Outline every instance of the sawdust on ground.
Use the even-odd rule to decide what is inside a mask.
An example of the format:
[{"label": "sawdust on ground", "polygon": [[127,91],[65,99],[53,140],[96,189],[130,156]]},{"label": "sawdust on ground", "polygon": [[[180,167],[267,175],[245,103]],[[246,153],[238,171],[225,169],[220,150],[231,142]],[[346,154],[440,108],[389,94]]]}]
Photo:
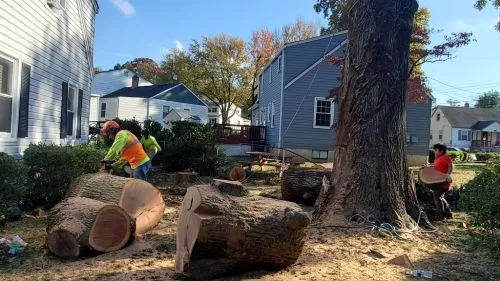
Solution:
[{"label": "sawdust on ground", "polygon": [[[405,268],[387,264],[388,259],[407,253],[415,267],[433,271],[435,280],[500,280],[500,264],[488,258],[486,254],[474,249],[467,248],[463,242],[463,237],[467,230],[462,227],[463,217],[444,223],[440,231],[433,233],[418,233],[410,235],[407,240],[395,240],[374,235],[368,230],[360,230],[332,228],[308,228],[308,237],[302,254],[297,263],[286,269],[275,272],[254,272],[235,277],[222,278],[218,280],[265,280],[270,281],[317,280],[385,280],[412,280]],[[8,233],[17,234],[24,238],[29,245],[26,252],[12,259],[8,265],[0,265],[0,280],[190,280],[174,272],[175,236],[178,208],[183,196],[167,194],[165,198],[167,207],[162,221],[153,231],[138,239],[131,245],[122,250],[93,257],[85,257],[73,260],[59,259],[49,254],[44,244],[45,236],[46,218],[42,216],[37,218],[29,217],[15,223],[9,223],[6,228]]]}]

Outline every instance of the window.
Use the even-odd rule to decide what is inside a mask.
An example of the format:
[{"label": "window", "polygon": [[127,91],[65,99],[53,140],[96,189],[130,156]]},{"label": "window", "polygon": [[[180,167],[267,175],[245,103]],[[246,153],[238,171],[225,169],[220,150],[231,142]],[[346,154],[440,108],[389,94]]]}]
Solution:
[{"label": "window", "polygon": [[333,103],[331,99],[320,98],[316,97],[315,99],[314,116],[314,128],[320,128],[329,129],[331,126],[333,122],[333,114],[334,108]]},{"label": "window", "polygon": [[212,117],[210,118],[209,119],[209,124],[212,125],[217,124],[217,118],[216,117]]},{"label": "window", "polygon": [[106,116],[106,110],[107,104],[105,103],[101,103],[100,117],[103,118],[107,117]]},{"label": "window", "polygon": [[217,107],[211,107],[208,109],[208,113],[217,113]]},{"label": "window", "polygon": [[281,70],[281,57],[282,56],[278,57],[277,62],[278,63],[277,68],[277,70],[278,74]]},{"label": "window", "polygon": [[67,110],[67,125],[66,130],[67,128],[66,135],[69,136],[73,136],[74,132],[74,128],[76,128],[77,116],[77,103],[78,105],[77,98],[78,98],[77,91],[76,87],[72,85],[69,85],[68,91]]},{"label": "window", "polygon": [[170,106],[163,106],[162,113],[163,118],[165,118],[168,114],[170,111]]},{"label": "window", "polygon": [[439,112],[436,117],[436,120],[439,121],[440,121],[441,117],[441,115]]},{"label": "window", "polygon": [[431,132],[429,139],[432,140],[433,140],[433,136]]},{"label": "window", "polygon": [[269,102],[267,109],[267,121],[270,122],[271,120],[271,105]]},{"label": "window", "polygon": [[470,141],[471,139],[471,131],[465,130],[458,130],[458,140],[461,141]]},{"label": "window", "polygon": [[272,81],[272,63],[269,67],[268,71],[269,73],[269,83],[273,82]]},{"label": "window", "polygon": [[326,150],[312,150],[312,159],[324,160],[328,160],[328,153],[330,153]]},{"label": "window", "polygon": [[275,103],[273,100],[272,104],[271,113],[271,128],[274,128],[275,124]]},{"label": "window", "polygon": [[0,132],[11,133],[12,131],[14,99],[14,90],[13,88],[15,84],[14,79],[14,62],[5,58],[0,56]]},{"label": "window", "polygon": [[443,138],[443,132],[441,129],[439,132],[439,140],[442,140]]}]

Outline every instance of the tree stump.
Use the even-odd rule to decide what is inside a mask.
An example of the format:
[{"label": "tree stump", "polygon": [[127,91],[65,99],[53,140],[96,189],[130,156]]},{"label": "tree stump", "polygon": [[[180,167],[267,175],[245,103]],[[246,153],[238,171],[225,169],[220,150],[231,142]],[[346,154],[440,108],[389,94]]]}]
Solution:
[{"label": "tree stump", "polygon": [[309,216],[297,204],[268,198],[247,196],[234,196],[225,193],[220,184],[214,184],[209,186],[205,185],[189,187],[181,207],[177,233],[177,247],[175,267],[177,271],[189,273],[195,279],[206,280],[230,274],[235,274],[256,269],[280,269],[294,264],[302,251],[306,235],[305,228],[310,222]]},{"label": "tree stump", "polygon": [[109,252],[121,249],[135,236],[135,221],[124,209],[114,204],[108,204],[91,199],[79,197],[75,197],[66,199],[58,204],[50,211],[48,216],[47,237],[47,245],[50,251],[57,256],[68,257],[78,257],[84,250],[91,250],[101,252]]},{"label": "tree stump", "polygon": [[128,212],[128,214],[136,220],[136,234],[143,234],[155,227],[163,216],[165,205],[161,193],[153,186],[147,182],[141,180],[114,176],[106,173],[99,173],[84,175],[78,178],[73,182],[68,191],[67,197],[84,197],[94,199],[106,203],[110,203],[117,204]]},{"label": "tree stump", "polygon": [[236,181],[243,182],[246,178],[246,173],[242,166],[240,165],[234,165],[226,169],[225,170],[224,175],[227,180],[232,181]]},{"label": "tree stump", "polygon": [[177,172],[176,174],[174,186],[185,186],[189,184],[194,184],[198,178],[198,174],[195,172]]},{"label": "tree stump", "polygon": [[310,206],[314,205],[322,187],[323,183],[323,177],[325,176],[330,177],[332,173],[332,169],[288,169],[283,174],[281,185],[282,200],[289,201]]}]

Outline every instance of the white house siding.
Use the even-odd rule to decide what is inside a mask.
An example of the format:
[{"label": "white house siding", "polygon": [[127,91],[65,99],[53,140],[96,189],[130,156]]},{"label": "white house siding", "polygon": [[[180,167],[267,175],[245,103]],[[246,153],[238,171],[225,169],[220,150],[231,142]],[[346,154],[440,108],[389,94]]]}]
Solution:
[{"label": "white house siding", "polygon": [[[98,104],[98,120],[101,121],[110,120],[119,117],[118,112],[119,101],[118,98],[100,98]],[[101,105],[102,103],[106,103],[106,108],[105,117],[101,117],[100,115]]]},{"label": "white house siding", "polygon": [[[453,134],[451,125],[444,115],[442,111],[438,108],[433,113],[431,117],[431,139],[430,141],[431,145],[436,143],[440,143],[448,145],[452,145],[453,141],[453,136],[455,136],[455,140],[458,140],[457,135],[455,135],[459,133]],[[442,139],[439,138],[440,132],[442,132]],[[437,119],[438,113],[440,116],[440,120]]]},{"label": "white house siding", "polygon": [[170,106],[170,110],[175,109],[180,110],[189,109],[190,113],[199,117],[201,120],[200,122],[204,124],[208,123],[208,110],[206,106],[197,105],[181,103],[156,99],[152,98],[154,99],[150,99],[149,106],[149,118],[165,126],[163,118],[163,106]]},{"label": "white house siding", "polygon": [[[472,144],[472,141],[463,141],[459,139],[459,135],[458,134],[459,130],[462,131],[471,132],[471,130],[467,128],[463,129],[457,128],[452,128],[451,131],[451,139],[452,139],[449,145],[460,148],[470,148]],[[472,137],[472,132],[471,135]]]},{"label": "white house siding", "polygon": [[90,98],[89,118],[89,121],[98,121],[100,116],[100,101],[99,103],[100,98],[101,97],[97,96],[92,95]]},{"label": "white house siding", "polygon": [[118,117],[121,119],[136,119],[141,122],[147,119],[148,109],[147,103],[147,99],[143,98],[137,98],[119,97],[118,104]]},{"label": "white house siding", "polygon": [[[21,154],[30,143],[37,142],[49,142],[58,144],[67,143],[85,142],[88,136],[89,105],[92,74],[87,59],[83,42],[84,32],[88,34],[90,50],[93,50],[94,25],[95,21],[94,0],[76,1],[66,1],[67,5],[64,11],[56,12],[47,5],[45,0],[1,0],[0,5],[0,54],[12,58],[19,67],[23,62],[31,66],[30,93],[28,117],[28,138],[17,139],[17,128],[8,136],[0,135],[0,151],[6,152],[10,154]],[[62,92],[62,82],[67,82],[83,90],[82,119],[81,139],[60,139],[60,123]],[[78,3],[80,3],[84,14],[84,24],[81,23]],[[14,101],[19,101],[19,86],[14,95]],[[15,116],[13,128],[16,124],[18,108],[14,107]]]},{"label": "white house siding", "polygon": [[[233,125],[250,125],[250,120],[247,119],[242,117],[242,109],[233,104],[229,110],[229,116],[228,124]],[[220,109],[216,106],[210,106],[210,108],[216,108],[218,112],[214,113],[208,113],[208,118],[216,118],[217,120],[217,124],[222,124],[222,114],[220,113]]]}]

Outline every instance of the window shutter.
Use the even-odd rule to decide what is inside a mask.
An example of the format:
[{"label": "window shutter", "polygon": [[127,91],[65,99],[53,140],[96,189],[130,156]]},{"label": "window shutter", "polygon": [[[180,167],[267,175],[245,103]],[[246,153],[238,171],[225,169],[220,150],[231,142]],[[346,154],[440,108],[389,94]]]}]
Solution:
[{"label": "window shutter", "polygon": [[458,131],[458,140],[461,141],[462,140],[461,137],[461,132],[463,131],[459,130]]},{"label": "window shutter", "polygon": [[21,71],[21,81],[20,98],[19,111],[18,134],[18,138],[24,138],[28,137],[28,124],[29,106],[30,84],[30,80],[31,66],[23,63]]},{"label": "window shutter", "polygon": [[67,127],[67,110],[68,90],[68,83],[63,81],[62,86],[62,96],[61,109],[60,130],[60,138],[62,138],[62,139],[66,137]]},{"label": "window shutter", "polygon": [[83,90],[81,89],[79,89],[78,94],[78,104],[77,123],[77,129],[76,138],[79,139],[81,138],[82,124],[82,116],[83,98]]},{"label": "window shutter", "polygon": [[470,131],[468,131],[468,141],[471,141],[472,137],[472,132]]}]

